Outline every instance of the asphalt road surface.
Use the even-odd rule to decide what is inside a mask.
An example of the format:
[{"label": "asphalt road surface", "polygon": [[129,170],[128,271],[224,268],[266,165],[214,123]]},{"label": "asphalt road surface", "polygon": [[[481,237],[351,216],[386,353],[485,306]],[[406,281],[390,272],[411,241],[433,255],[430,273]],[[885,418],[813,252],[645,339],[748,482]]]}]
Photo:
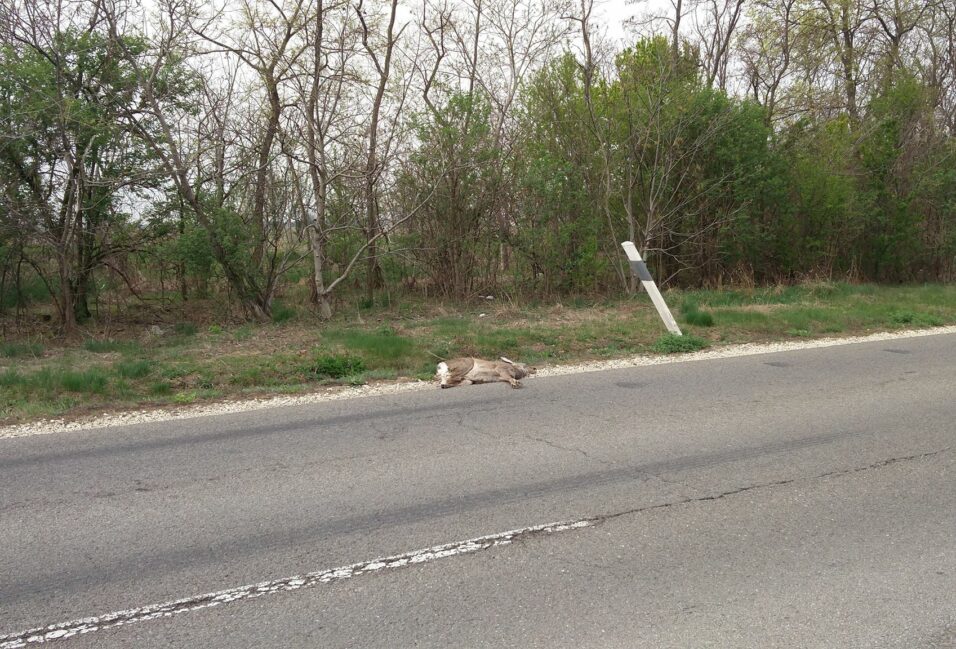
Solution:
[{"label": "asphalt road surface", "polygon": [[0,649],[47,641],[58,647],[787,647],[956,648],[956,334],[527,380],[521,391],[499,384],[376,397],[153,424],[0,440]]}]

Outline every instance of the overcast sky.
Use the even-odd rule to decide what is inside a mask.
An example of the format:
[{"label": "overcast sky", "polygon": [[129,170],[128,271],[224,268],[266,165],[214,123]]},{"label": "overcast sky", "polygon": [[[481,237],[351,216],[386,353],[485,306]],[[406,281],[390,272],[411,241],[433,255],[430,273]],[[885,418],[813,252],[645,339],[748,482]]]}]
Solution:
[{"label": "overcast sky", "polygon": [[667,13],[662,10],[669,7],[669,0],[641,0],[637,2],[633,0],[597,0],[595,8],[595,18],[608,28],[608,36],[618,44],[625,38],[626,33],[623,27],[625,21],[639,14],[647,14],[652,8],[658,13]]}]

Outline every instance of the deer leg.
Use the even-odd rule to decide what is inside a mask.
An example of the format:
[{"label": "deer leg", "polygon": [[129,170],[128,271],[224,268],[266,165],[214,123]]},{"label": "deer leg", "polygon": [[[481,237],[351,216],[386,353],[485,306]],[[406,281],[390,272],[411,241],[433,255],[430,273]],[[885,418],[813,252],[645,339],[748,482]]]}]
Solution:
[{"label": "deer leg", "polygon": [[497,373],[499,378],[501,381],[510,383],[512,388],[517,389],[521,387],[521,384],[507,371],[500,371],[500,369]]},{"label": "deer leg", "polygon": [[448,376],[443,379],[440,385],[442,389],[455,387],[459,385],[464,381],[464,377],[458,376]]}]

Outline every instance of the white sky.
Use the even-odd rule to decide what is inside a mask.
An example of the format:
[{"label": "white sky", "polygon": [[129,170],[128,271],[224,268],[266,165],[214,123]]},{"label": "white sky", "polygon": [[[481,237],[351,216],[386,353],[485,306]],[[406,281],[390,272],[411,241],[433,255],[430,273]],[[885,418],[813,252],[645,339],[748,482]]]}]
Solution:
[{"label": "white sky", "polygon": [[624,28],[625,21],[637,15],[644,15],[652,11],[659,14],[667,14],[671,3],[667,0],[597,0],[595,11],[595,17],[600,24],[607,27],[609,38],[619,46],[624,39],[630,40]]}]

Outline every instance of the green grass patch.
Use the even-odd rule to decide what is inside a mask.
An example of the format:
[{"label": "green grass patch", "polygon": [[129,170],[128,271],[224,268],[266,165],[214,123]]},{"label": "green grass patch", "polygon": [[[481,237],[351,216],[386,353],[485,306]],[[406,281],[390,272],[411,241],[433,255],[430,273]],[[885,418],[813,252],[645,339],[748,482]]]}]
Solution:
[{"label": "green grass patch", "polygon": [[[326,339],[342,349],[342,356],[363,361],[363,369],[350,373],[358,373],[366,367],[373,369],[403,369],[415,363],[415,359],[423,354],[414,340],[398,334],[390,327],[381,327],[373,331],[359,330],[335,330],[327,333]],[[340,378],[344,375],[332,378]]]},{"label": "green grass patch", "polygon": [[149,384],[149,393],[154,396],[166,396],[172,393],[172,385],[167,381],[157,381]]},{"label": "green grass patch", "polygon": [[661,336],[650,348],[657,353],[663,354],[686,353],[700,350],[709,346],[709,342],[702,338],[688,334],[682,336],[670,333]]},{"label": "green grass patch", "polygon": [[23,386],[27,383],[28,379],[16,369],[12,368],[8,368],[0,373],[0,387],[7,388],[11,388]]},{"label": "green grass patch", "polygon": [[92,368],[84,371],[62,370],[59,376],[59,380],[64,390],[71,392],[95,394],[105,394],[107,386],[109,381],[107,373],[101,368]]},{"label": "green grass patch", "polygon": [[297,315],[297,311],[293,308],[279,303],[274,303],[272,307],[271,314],[272,321],[277,324],[285,322],[292,319]]},{"label": "green grass patch", "polygon": [[364,372],[364,378],[367,380],[393,380],[398,378],[398,372],[393,369],[377,369]]},{"label": "green grass patch", "polygon": [[901,325],[923,327],[934,327],[944,325],[944,320],[940,317],[929,313],[904,310],[894,312],[890,317],[890,322],[895,325]]},{"label": "green grass patch", "polygon": [[153,369],[153,362],[145,359],[132,359],[119,362],[114,365],[114,369],[118,375],[126,379],[140,379],[149,375]]},{"label": "green grass patch", "polygon": [[191,322],[179,322],[174,325],[173,331],[177,336],[186,337],[190,337],[194,336],[198,333],[198,329],[197,325]]},{"label": "green grass patch", "polygon": [[241,342],[249,339],[253,334],[253,329],[252,325],[248,324],[244,324],[235,329],[233,333],[233,337],[237,342]]},{"label": "green grass patch", "polygon": [[107,339],[103,340],[88,339],[83,342],[83,349],[92,353],[102,353],[123,352],[131,350],[134,345],[128,341],[120,341]]},{"label": "green grass patch", "polygon": [[704,327],[710,327],[714,325],[714,318],[711,313],[700,310],[698,302],[691,298],[686,298],[683,302],[681,308],[682,319],[686,324]]},{"label": "green grass patch", "polygon": [[43,355],[43,346],[36,343],[21,343],[8,342],[0,344],[0,357],[9,358],[15,358],[30,357],[37,358]]},{"label": "green grass patch", "polygon": [[310,377],[320,379],[339,379],[355,375],[364,372],[366,368],[363,360],[355,356],[347,355],[323,355],[316,358],[312,364],[307,368],[307,373]]},{"label": "green grass patch", "polygon": [[721,309],[719,312],[719,320],[722,325],[730,327],[753,328],[764,328],[773,321],[768,314],[757,311],[751,311],[736,309]]}]

